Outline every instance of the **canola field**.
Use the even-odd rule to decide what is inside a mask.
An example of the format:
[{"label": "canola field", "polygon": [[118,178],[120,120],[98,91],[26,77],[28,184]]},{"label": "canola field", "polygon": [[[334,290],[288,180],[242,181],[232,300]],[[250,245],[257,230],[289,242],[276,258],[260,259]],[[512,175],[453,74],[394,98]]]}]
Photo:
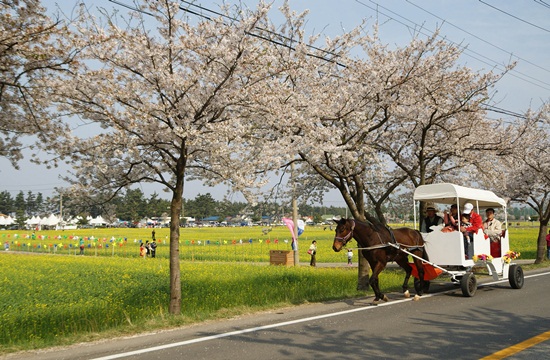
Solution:
[{"label": "canola field", "polygon": [[[157,246],[156,257],[167,258],[169,254],[169,228],[143,229],[117,228],[94,229],[33,231],[1,231],[0,241],[12,251],[69,255],[80,255],[79,245],[83,243],[85,256],[103,256],[134,257],[139,256],[139,247],[142,242],[152,241],[152,233],[154,229]],[[284,225],[270,228],[254,227],[224,227],[180,228],[180,252],[182,260],[199,261],[260,262],[269,262],[269,250],[291,250],[291,236],[289,231]],[[331,248],[334,232],[329,226],[324,227],[307,227],[306,232],[299,237],[300,261],[310,261],[306,251],[314,239],[318,242],[318,261],[331,262],[344,262],[347,255],[334,253]]]},{"label": "canola field", "polygon": [[[0,304],[0,353],[87,341],[100,338],[198,322],[208,319],[221,318],[247,312],[296,304],[364,296],[364,293],[356,291],[357,270],[346,266],[325,268],[269,266],[269,250],[290,250],[290,234],[284,226],[267,229],[254,227],[250,228],[182,228],[180,241],[182,294],[182,314],[177,316],[168,314],[169,291],[168,229],[155,229],[158,245],[156,258],[143,258],[139,256],[139,243],[151,239],[151,229],[93,229],[62,231],[0,231],[0,238],[7,250],[0,251]],[[318,262],[347,263],[345,253],[334,253],[331,248],[334,234],[328,227],[308,227],[299,240],[301,262],[310,261],[306,251],[313,239],[318,241]],[[511,228],[510,233],[512,250],[521,252],[523,259],[535,258],[537,228]],[[403,278],[403,271],[390,269],[383,272],[380,281],[383,291],[399,291]],[[79,245],[82,240],[85,246],[84,254],[80,255]]]}]

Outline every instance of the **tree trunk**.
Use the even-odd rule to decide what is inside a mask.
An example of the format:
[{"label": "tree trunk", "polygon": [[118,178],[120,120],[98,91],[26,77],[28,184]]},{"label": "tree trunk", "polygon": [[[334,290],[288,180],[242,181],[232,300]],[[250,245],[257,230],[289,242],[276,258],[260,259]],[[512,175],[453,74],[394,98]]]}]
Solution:
[{"label": "tree trunk", "polygon": [[535,265],[543,262],[545,258],[546,254],[547,243],[546,242],[546,236],[548,229],[548,221],[541,221],[539,224],[539,231],[537,245],[537,252],[535,261]]},{"label": "tree trunk", "polygon": [[169,312],[172,314],[181,314],[181,284],[180,267],[179,244],[179,239],[180,235],[179,230],[182,201],[182,196],[176,190],[171,201],[170,211],[171,215],[170,234],[170,297]]},{"label": "tree trunk", "polygon": [[368,262],[360,249],[358,252],[358,277],[357,290],[363,291],[367,291],[369,288],[370,266]]},{"label": "tree trunk", "polygon": [[170,230],[170,295],[169,312],[176,315],[181,313],[181,302],[182,298],[181,287],[180,262],[179,246],[180,230],[180,219],[183,200],[185,165],[185,158],[182,156],[177,165],[176,186],[173,190],[173,196],[171,201],[170,212],[171,219]]}]

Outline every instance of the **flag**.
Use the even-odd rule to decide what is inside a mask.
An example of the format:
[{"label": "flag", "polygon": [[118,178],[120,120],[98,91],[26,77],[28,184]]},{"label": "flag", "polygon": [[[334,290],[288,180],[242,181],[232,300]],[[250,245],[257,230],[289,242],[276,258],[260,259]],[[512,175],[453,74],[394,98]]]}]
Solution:
[{"label": "flag", "polygon": [[[297,244],[297,239],[295,239],[294,232],[294,223],[292,219],[282,217],[282,222],[286,225],[290,232],[292,236],[292,247],[293,251],[298,249]],[[298,237],[304,232],[305,228],[305,222],[302,220],[298,220],[297,223],[297,229]]]},{"label": "flag", "polygon": [[305,228],[305,222],[301,219],[297,221],[298,225],[297,227],[298,233],[298,237],[304,232]]}]

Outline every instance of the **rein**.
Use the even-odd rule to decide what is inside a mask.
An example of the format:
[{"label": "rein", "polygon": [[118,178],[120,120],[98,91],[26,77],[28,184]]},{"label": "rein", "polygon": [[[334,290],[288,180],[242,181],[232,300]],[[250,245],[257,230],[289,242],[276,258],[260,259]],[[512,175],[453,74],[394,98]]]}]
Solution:
[{"label": "rein", "polygon": [[368,247],[362,247],[352,248],[350,249],[361,250],[367,250],[367,251],[376,249],[383,248],[391,246],[393,247],[414,248],[421,248],[425,247],[425,244],[421,245],[408,245],[402,244],[397,242],[396,244],[388,243],[384,243]]}]

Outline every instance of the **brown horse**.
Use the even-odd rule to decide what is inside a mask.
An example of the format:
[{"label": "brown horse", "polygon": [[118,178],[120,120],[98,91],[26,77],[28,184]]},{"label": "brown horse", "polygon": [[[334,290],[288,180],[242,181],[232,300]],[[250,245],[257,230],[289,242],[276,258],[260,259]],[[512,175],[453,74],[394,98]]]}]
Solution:
[{"label": "brown horse", "polygon": [[[394,244],[407,251],[416,255],[423,259],[429,260],[424,245],[424,241],[419,231],[408,228],[401,228],[393,230],[380,224],[366,223],[351,219],[342,219],[337,221],[336,233],[333,244],[333,250],[337,252],[341,251],[352,238],[356,240],[363,255],[369,263],[372,270],[372,275],[369,280],[369,284],[375,293],[375,298],[373,303],[377,303],[381,300],[387,301],[389,299],[380,290],[378,280],[378,276],[384,269],[388,261],[395,261],[399,266],[405,270],[406,276],[402,287],[404,293],[408,298],[408,283],[412,269],[408,261],[408,254],[389,244]],[[425,288],[424,273],[422,260],[413,257],[415,265],[418,271],[419,283],[415,282],[415,288],[417,295],[421,296]]]}]

